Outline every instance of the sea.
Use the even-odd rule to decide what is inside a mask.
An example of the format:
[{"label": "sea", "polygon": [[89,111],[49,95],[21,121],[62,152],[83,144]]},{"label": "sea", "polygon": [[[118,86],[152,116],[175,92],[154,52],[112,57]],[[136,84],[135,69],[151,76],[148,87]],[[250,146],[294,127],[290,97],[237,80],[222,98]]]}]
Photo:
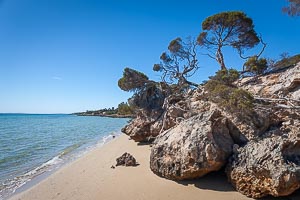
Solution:
[{"label": "sea", "polygon": [[50,174],[65,164],[70,162],[78,158],[94,148],[102,145],[117,136],[121,134],[121,128],[125,126],[130,119],[126,118],[114,118],[90,116],[79,116],[63,114],[0,114],[0,200],[6,199],[16,192],[20,191],[25,187],[46,174]]}]

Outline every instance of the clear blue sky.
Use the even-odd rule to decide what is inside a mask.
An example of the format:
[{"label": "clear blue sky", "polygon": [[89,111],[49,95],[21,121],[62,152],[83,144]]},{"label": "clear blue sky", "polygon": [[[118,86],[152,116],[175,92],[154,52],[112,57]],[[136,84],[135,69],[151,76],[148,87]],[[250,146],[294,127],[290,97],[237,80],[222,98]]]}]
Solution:
[{"label": "clear blue sky", "polygon": [[[147,74],[151,79],[159,80],[159,74],[151,71],[153,64],[158,63],[160,54],[167,49],[168,43],[173,39],[177,37],[197,36],[201,30],[201,22],[207,17],[218,12],[234,10],[241,10],[253,19],[256,31],[262,34],[264,41],[269,44],[263,56],[277,58],[283,52],[289,52],[291,56],[300,52],[300,18],[289,17],[281,12],[281,8],[288,3],[284,0],[194,0],[176,1],[148,0],[24,0],[0,0],[0,112],[45,113],[68,113],[117,106],[119,102],[126,101],[131,94],[121,91],[116,84],[121,75],[124,67],[131,67]],[[201,82],[218,69],[217,63],[205,57],[200,57],[199,60],[201,68],[192,81]],[[235,54],[227,53],[224,58],[227,65],[240,69],[242,62]]]}]

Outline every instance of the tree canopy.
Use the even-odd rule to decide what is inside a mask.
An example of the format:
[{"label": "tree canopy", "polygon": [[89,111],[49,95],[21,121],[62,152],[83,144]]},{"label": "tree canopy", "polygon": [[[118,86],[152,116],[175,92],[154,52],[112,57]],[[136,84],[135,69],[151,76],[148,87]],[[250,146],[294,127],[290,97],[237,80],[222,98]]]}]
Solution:
[{"label": "tree canopy", "polygon": [[133,69],[129,68],[125,68],[123,73],[123,77],[119,79],[118,84],[118,85],[122,90],[127,91],[134,91],[142,89],[144,86],[145,88],[146,83],[149,82],[149,78],[144,74]]},{"label": "tree canopy", "polygon": [[263,74],[267,69],[268,68],[267,59],[263,58],[258,59],[256,56],[252,56],[254,57],[250,57],[244,64],[245,68],[246,71],[254,74],[257,75]]},{"label": "tree canopy", "polygon": [[300,0],[288,0],[289,4],[289,5],[283,8],[283,12],[284,12],[291,16],[300,16]]},{"label": "tree canopy", "polygon": [[[125,68],[123,73],[123,77],[119,79],[118,84],[118,85],[122,90],[134,92],[133,96],[128,100],[129,106],[133,109],[139,108],[148,109],[148,110],[161,108],[166,94],[165,93],[164,84],[159,83],[151,80],[144,74],[140,72],[130,68]],[[124,107],[124,104],[120,105]]]},{"label": "tree canopy", "polygon": [[214,59],[218,62],[222,69],[226,69],[223,55],[222,48],[228,46],[233,48],[237,50],[241,57],[245,50],[252,48],[260,43],[260,39],[254,29],[253,22],[251,18],[247,17],[245,13],[237,11],[232,11],[230,12],[224,12],[213,15],[207,18],[203,21],[202,26],[203,32],[200,33],[197,39],[199,45],[206,47],[209,53],[207,55]]},{"label": "tree canopy", "polygon": [[191,76],[197,71],[199,67],[198,64],[196,48],[197,48],[197,42],[189,37],[186,42],[180,38],[176,38],[170,42],[168,48],[169,52],[163,52],[160,57],[161,63],[159,64],[154,64],[153,69],[155,71],[162,72],[162,80],[167,83],[174,83],[175,80],[177,80],[177,85],[181,86],[188,85],[197,87],[199,85],[186,80]]}]

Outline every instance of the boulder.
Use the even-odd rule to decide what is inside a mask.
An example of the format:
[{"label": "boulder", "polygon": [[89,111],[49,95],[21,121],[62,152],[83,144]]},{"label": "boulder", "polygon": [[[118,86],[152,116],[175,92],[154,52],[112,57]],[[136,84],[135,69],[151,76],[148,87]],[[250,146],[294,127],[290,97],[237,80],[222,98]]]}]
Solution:
[{"label": "boulder", "polygon": [[151,150],[150,161],[150,169],[156,174],[163,177],[174,180],[180,180],[198,178],[212,171],[218,171],[227,161],[232,152],[233,141],[230,135],[229,130],[227,127],[227,119],[222,116],[220,110],[215,109],[197,115],[183,121],[173,128],[166,131],[159,135],[155,140]]},{"label": "boulder", "polygon": [[130,136],[130,138],[137,142],[146,142],[150,141],[157,136],[160,132],[162,125],[162,123],[156,122],[162,117],[163,111],[162,109],[156,109],[158,110],[146,111],[140,111],[140,113],[138,113],[136,118],[134,119],[127,125],[122,129],[122,132],[129,136]]},{"label": "boulder", "polygon": [[234,113],[230,113],[225,110],[222,111],[222,114],[228,118],[230,123],[229,127],[231,135],[232,135],[236,144],[242,145],[246,143],[251,140],[255,140],[259,138],[267,130],[274,124],[276,124],[275,120],[271,109],[270,111],[264,110],[255,109],[253,112],[242,115],[242,116],[238,114]]},{"label": "boulder", "polygon": [[116,159],[117,164],[115,165],[118,166],[136,166],[137,164],[136,159],[130,154],[126,152],[123,155]]},{"label": "boulder", "polygon": [[293,134],[289,135],[285,133],[281,132],[281,135],[273,135],[258,141],[251,141],[243,147],[237,148],[232,156],[226,169],[227,174],[230,181],[236,189],[236,190],[249,197],[256,198],[260,198],[269,195],[277,197],[280,196],[286,196],[292,193],[300,187],[300,137]]}]

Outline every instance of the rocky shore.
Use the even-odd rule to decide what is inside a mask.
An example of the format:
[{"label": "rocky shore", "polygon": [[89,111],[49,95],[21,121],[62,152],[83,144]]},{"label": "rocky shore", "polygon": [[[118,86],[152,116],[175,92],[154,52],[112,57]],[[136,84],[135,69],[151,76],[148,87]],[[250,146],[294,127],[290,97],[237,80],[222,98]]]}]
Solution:
[{"label": "rocky shore", "polygon": [[162,106],[152,110],[140,110],[134,120],[121,130],[137,142],[153,142],[150,157],[150,169],[156,174],[162,177],[176,181],[181,180],[198,179],[211,172],[225,169],[229,181],[237,191],[249,197],[258,198],[270,195],[276,197],[289,195],[300,188],[300,62],[296,65],[291,66],[277,72],[273,72],[266,75],[244,78],[234,82],[235,86],[251,93],[254,98],[254,106],[251,112],[234,113],[221,107],[207,97],[208,92],[203,85],[196,89],[182,94],[171,95],[165,98]]}]

